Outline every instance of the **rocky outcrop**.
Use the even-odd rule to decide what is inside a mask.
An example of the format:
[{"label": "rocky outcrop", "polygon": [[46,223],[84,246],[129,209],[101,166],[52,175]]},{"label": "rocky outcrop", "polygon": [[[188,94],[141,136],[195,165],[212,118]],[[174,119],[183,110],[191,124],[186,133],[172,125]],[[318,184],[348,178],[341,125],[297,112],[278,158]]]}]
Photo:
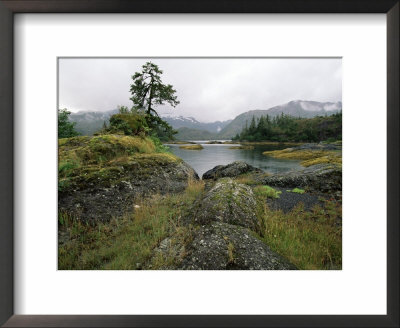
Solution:
[{"label": "rocky outcrop", "polygon": [[280,173],[267,176],[262,174],[253,176],[258,183],[285,188],[296,188],[294,187],[304,188],[310,191],[318,191],[328,193],[334,192],[342,190],[342,170],[339,166],[331,164],[316,164],[318,165],[313,165],[301,170],[284,173]]},{"label": "rocky outcrop", "polygon": [[186,225],[191,237],[188,243],[178,241],[172,237],[163,240],[155,251],[155,256],[160,256],[180,258],[174,265],[162,269],[204,270],[224,270],[228,269],[249,270],[279,270],[296,269],[296,267],[274,252],[264,243],[256,237],[259,229],[259,223],[256,214],[256,202],[251,188],[245,185],[237,183],[228,178],[218,180],[214,187],[210,190],[195,204],[186,221]]},{"label": "rocky outcrop", "polygon": [[128,212],[132,212],[135,200],[158,193],[161,194],[183,192],[191,179],[199,179],[197,173],[185,162],[164,154],[144,154],[131,157],[123,162],[117,163],[92,172],[81,171],[79,175],[70,178],[67,185],[59,192],[59,211],[66,212],[75,217],[87,222],[94,221],[107,221],[114,217],[118,218]]},{"label": "rocky outcrop", "polygon": [[270,250],[270,248],[257,238],[247,229],[241,227],[220,222],[213,222],[212,224],[200,227],[195,232],[195,236],[192,242],[187,248],[188,255],[183,260],[177,269],[202,270],[224,270],[228,269],[249,270],[292,270],[297,268],[277,254]]},{"label": "rocky outcrop", "polygon": [[236,177],[242,174],[252,172],[262,172],[261,170],[241,161],[236,161],[227,165],[219,165],[208,171],[203,174],[202,179],[216,179],[226,177]]},{"label": "rocky outcrop", "polygon": [[205,225],[214,222],[221,222],[246,227],[255,231],[259,230],[259,225],[258,220],[255,214],[256,202],[252,189],[248,186],[243,184],[239,184],[228,178],[225,178],[217,181],[215,185],[195,204],[194,209],[191,215],[193,223],[201,225]]}]

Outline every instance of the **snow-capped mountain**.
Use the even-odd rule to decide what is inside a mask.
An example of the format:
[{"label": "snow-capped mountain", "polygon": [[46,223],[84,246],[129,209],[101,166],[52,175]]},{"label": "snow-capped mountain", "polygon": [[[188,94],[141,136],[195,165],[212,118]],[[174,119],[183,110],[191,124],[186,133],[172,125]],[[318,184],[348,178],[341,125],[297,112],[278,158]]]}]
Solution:
[{"label": "snow-capped mountain", "polygon": [[162,115],[162,118],[170,124],[174,129],[185,128],[189,128],[193,129],[204,130],[214,133],[216,133],[220,131],[227,125],[231,122],[231,120],[225,121],[218,121],[210,123],[205,123],[197,121],[195,118],[191,117],[176,116],[168,115]]}]

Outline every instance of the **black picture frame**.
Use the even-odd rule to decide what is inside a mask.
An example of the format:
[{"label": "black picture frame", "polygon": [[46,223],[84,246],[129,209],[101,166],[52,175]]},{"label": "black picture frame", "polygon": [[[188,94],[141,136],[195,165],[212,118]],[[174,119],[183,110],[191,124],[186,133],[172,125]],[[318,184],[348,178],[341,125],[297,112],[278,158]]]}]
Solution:
[{"label": "black picture frame", "polygon": [[[0,323],[6,327],[146,327],[161,326],[194,327],[202,326],[261,327],[399,327],[399,147],[399,4],[399,0],[209,0],[79,0],[26,0],[0,0],[0,150],[0,289]],[[13,150],[13,17],[15,13],[385,13],[387,17],[387,315],[302,315],[282,316],[278,315],[232,316],[215,315],[211,316],[190,316],[168,315],[153,316],[120,315],[116,316],[60,315],[14,315],[13,298],[13,199],[13,177],[14,173]]]}]

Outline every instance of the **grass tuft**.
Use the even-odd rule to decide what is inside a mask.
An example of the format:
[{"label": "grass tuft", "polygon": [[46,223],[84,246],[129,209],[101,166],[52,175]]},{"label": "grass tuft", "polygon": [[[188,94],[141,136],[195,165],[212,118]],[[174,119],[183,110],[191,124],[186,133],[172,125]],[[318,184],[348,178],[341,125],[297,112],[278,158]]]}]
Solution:
[{"label": "grass tuft", "polygon": [[304,194],[305,192],[305,190],[303,189],[297,188],[295,188],[291,190],[285,190],[288,192],[296,193],[300,194]]},{"label": "grass tuft", "polygon": [[190,240],[190,229],[183,226],[181,221],[183,216],[193,203],[196,198],[203,192],[204,186],[203,182],[190,181],[186,191],[182,194],[161,196],[157,195],[150,199],[139,200],[132,209],[132,213],[122,218],[114,219],[107,223],[100,223],[95,226],[87,225],[77,220],[68,220],[68,225],[65,214],[60,214],[58,219],[64,222],[60,226],[60,233],[68,237],[59,243],[58,254],[58,265],[60,270],[70,270],[74,269],[83,270],[114,269],[127,270],[147,268],[150,261],[153,269],[170,265],[171,257],[158,254],[155,260],[151,260],[154,250],[160,242],[169,236],[173,236],[172,244]]},{"label": "grass tuft", "polygon": [[254,188],[254,191],[257,196],[260,196],[266,198],[279,198],[279,195],[283,192],[279,191],[278,191],[271,187],[267,185],[263,185],[265,186],[258,186]]},{"label": "grass tuft", "polygon": [[342,246],[341,205],[332,201],[325,201],[325,207],[315,206],[311,212],[305,211],[303,204],[300,204],[291,211],[286,213],[270,210],[264,202],[264,210],[263,221],[264,231],[262,239],[270,248],[285,257],[300,269],[312,270],[335,269],[339,270],[342,266]]}]

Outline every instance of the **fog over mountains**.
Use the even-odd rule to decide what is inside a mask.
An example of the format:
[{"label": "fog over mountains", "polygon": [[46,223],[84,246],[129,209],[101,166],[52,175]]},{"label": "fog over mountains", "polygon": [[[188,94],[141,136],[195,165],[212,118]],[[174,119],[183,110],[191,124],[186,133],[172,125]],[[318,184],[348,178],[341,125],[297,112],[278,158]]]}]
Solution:
[{"label": "fog over mountains", "polygon": [[[202,139],[206,140],[215,139],[230,139],[242,130],[246,124],[246,120],[249,124],[253,116],[257,118],[268,115],[272,117],[283,114],[299,117],[309,118],[319,116],[331,115],[342,110],[342,102],[321,102],[300,100],[296,100],[288,103],[273,107],[265,110],[259,109],[247,111],[237,116],[233,120],[221,121],[217,121],[210,123],[206,123],[200,122],[192,117],[186,117],[169,115],[162,116],[173,128],[178,130],[176,137],[179,140],[198,140]],[[75,113],[71,113],[70,117],[71,121],[76,122],[76,130],[83,135],[90,135],[102,128],[103,123],[108,121],[111,115],[118,113],[118,108],[113,110],[100,112],[91,112],[83,111]]]},{"label": "fog over mountains", "polygon": [[279,115],[284,114],[296,117],[309,118],[320,116],[331,115],[342,110],[342,102],[320,102],[312,101],[296,100],[265,110],[260,110],[262,109],[247,111],[237,116],[231,123],[221,130],[218,136],[221,139],[227,139],[231,138],[241,131],[246,124],[246,120],[250,124],[252,117],[259,118],[259,117],[268,115],[272,117]]}]

